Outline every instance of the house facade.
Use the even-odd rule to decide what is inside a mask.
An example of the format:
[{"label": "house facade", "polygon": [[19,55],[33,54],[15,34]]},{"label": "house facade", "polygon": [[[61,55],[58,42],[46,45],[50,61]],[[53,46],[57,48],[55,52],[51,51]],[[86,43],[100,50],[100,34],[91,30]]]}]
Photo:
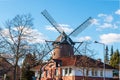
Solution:
[{"label": "house facade", "polygon": [[[0,80],[7,80],[5,79],[9,80],[13,80],[14,70],[14,68],[12,64],[7,61],[7,59],[1,56],[0,57]],[[20,69],[21,68],[17,67],[17,71],[18,71],[17,75],[17,79],[15,80],[19,80],[20,78]]]},{"label": "house facade", "polygon": [[[84,80],[103,80],[104,78],[105,77],[106,80],[113,80],[113,70],[115,69],[110,66],[106,64],[105,66],[106,68],[105,67],[105,72],[104,71],[103,66],[91,67],[88,68],[86,67],[77,66],[77,60],[75,63],[75,59],[73,60],[68,58],[64,58],[63,63],[58,64],[59,61],[57,62],[53,60],[49,61],[48,64],[45,65],[42,69],[42,73],[41,77],[42,76],[41,80],[61,80],[59,79],[64,80],[82,80],[84,77]],[[36,66],[36,67],[32,69],[34,69],[36,78],[40,79],[39,78],[40,73],[39,75],[40,66]],[[105,76],[104,76],[104,72],[105,74]]]},{"label": "house facade", "polygon": [[[89,67],[89,68],[85,66],[79,66],[77,65],[81,63],[77,63],[77,61],[80,60],[75,58],[79,56],[78,54],[77,56],[64,58],[64,60],[62,57],[61,61],[62,59],[62,63],[58,64],[59,61],[57,62],[53,60],[51,60],[45,67],[44,65],[42,76],[42,80],[54,80],[52,79],[57,80],[83,80],[81,79],[88,80],[94,80],[92,79],[99,80],[103,80],[104,77],[106,78],[104,79],[109,80],[113,80],[113,68],[110,66],[106,64],[105,72],[104,71],[103,66],[102,67],[103,63],[101,61],[100,64],[101,65],[100,67],[98,63],[96,67],[94,66]],[[105,73],[105,77],[104,75],[104,73]]]}]

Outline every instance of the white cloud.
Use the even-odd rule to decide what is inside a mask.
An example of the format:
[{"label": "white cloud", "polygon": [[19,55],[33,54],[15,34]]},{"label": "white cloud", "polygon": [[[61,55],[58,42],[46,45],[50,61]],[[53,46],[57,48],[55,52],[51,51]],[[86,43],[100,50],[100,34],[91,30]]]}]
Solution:
[{"label": "white cloud", "polygon": [[[33,43],[39,43],[43,42],[41,43],[45,42],[46,37],[41,33],[37,30],[35,29],[31,29],[30,31],[31,35],[30,33],[31,37],[29,38],[28,36],[28,40],[27,38],[28,42]],[[28,32],[29,34],[29,31]]]},{"label": "white cloud", "polygon": [[54,27],[47,25],[46,28],[48,30],[57,32],[55,31],[57,31]]},{"label": "white cloud", "polygon": [[[64,24],[59,24],[60,28],[61,30],[62,28],[61,32],[62,30],[65,31],[67,33],[69,33],[73,31],[72,27],[71,29],[70,26],[71,25]],[[50,26],[46,26],[46,29],[51,31],[55,31],[56,32],[57,31],[54,27]]]},{"label": "white cloud", "polygon": [[114,13],[120,15],[120,9],[119,9]]},{"label": "white cloud", "polygon": [[78,39],[80,42],[85,41],[89,41],[93,39],[89,36],[84,36],[86,37],[81,37]]},{"label": "white cloud", "polygon": [[113,16],[112,15],[102,14],[98,14],[98,17],[103,18],[104,22],[112,22],[113,20]]},{"label": "white cloud", "polygon": [[9,36],[9,33],[8,29],[3,29],[5,30],[1,30],[1,34],[5,34],[2,36]]},{"label": "white cloud", "polygon": [[[24,32],[23,30],[24,34],[23,32],[24,36],[22,36],[22,39],[30,43],[40,43],[45,41],[46,37],[41,33],[37,30],[35,29],[29,29],[31,28],[27,29],[29,28],[24,28]],[[3,29],[1,32],[5,38],[6,37],[9,41],[11,41],[8,29]],[[15,29],[12,30],[17,31],[18,29],[13,28]],[[13,39],[16,40],[16,38]],[[19,29],[20,29],[20,28],[19,27]]]},{"label": "white cloud", "polygon": [[99,26],[104,29],[107,28],[111,28],[112,26],[112,24],[107,23],[103,23],[103,25]]},{"label": "white cloud", "polygon": [[106,15],[105,21],[108,22],[112,22],[113,20],[113,16],[109,15],[107,17]]},{"label": "white cloud", "polygon": [[[118,29],[119,28],[118,25],[119,25],[118,21],[115,21],[114,17],[112,15],[106,14],[100,13],[102,14],[98,14],[98,19],[96,19],[97,21],[96,20],[94,25],[97,26],[96,30],[99,31],[106,29]],[[99,25],[98,26],[98,24],[99,24]]]},{"label": "white cloud", "polygon": [[104,34],[100,36],[100,39],[102,43],[108,44],[120,42],[120,34],[112,33],[108,33],[110,34]]},{"label": "white cloud", "polygon": [[62,25],[62,29],[67,33],[69,33],[73,31],[72,27],[71,29],[70,26],[71,25],[64,24],[60,24],[61,27]]},{"label": "white cloud", "polygon": [[13,57],[13,55],[11,54],[1,53],[0,56],[1,56],[8,59],[12,59]]},{"label": "white cloud", "polygon": [[92,19],[92,24],[95,25],[99,25],[99,20],[97,19]]},{"label": "white cloud", "polygon": [[113,28],[116,29],[118,28],[117,24],[113,24]]},{"label": "white cloud", "polygon": [[99,17],[108,16],[105,14],[100,13],[102,14],[98,14],[98,18]]},{"label": "white cloud", "polygon": [[95,30],[101,30],[109,28],[113,29],[117,29],[119,27],[115,24],[107,23],[103,23],[102,25],[98,26],[99,27]]}]

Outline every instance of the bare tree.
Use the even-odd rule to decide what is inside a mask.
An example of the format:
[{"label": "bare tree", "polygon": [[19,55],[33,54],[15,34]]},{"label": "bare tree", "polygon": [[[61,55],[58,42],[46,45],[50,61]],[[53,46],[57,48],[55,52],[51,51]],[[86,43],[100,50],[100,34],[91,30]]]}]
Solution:
[{"label": "bare tree", "polygon": [[0,43],[3,43],[0,46],[2,47],[1,52],[4,53],[10,54],[14,57],[10,59],[12,62],[14,66],[14,80],[17,80],[17,71],[18,63],[20,59],[21,58],[27,53],[29,45],[27,41],[28,40],[33,37],[30,34],[32,33],[29,33],[29,30],[32,28],[33,24],[33,18],[31,18],[31,15],[17,15],[16,17],[11,20],[9,20],[5,23],[6,29],[1,29],[0,33],[1,37]]},{"label": "bare tree", "polygon": [[50,54],[48,48],[48,46],[44,44],[37,44],[33,45],[33,49],[32,47],[33,50],[32,50],[35,55],[36,55],[37,61],[35,64],[36,65],[40,65],[39,76],[39,80],[41,80],[42,69],[43,67],[46,63],[46,60],[47,62],[50,58]]},{"label": "bare tree", "polygon": [[79,60],[77,62],[77,66],[80,67],[80,71],[81,71],[83,76],[83,80],[88,80],[88,78],[87,78],[91,69],[95,69],[93,68],[96,67],[97,63],[96,63],[95,59],[93,59],[96,54],[95,55],[94,50],[90,49],[90,44],[92,43],[88,42],[84,42],[84,43],[80,51],[82,54],[83,55],[79,56]]}]

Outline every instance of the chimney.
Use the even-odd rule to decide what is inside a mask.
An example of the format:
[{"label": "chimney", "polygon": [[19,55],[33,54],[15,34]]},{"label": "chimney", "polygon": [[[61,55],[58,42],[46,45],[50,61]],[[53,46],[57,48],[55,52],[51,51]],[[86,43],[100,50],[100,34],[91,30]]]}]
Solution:
[{"label": "chimney", "polygon": [[99,58],[96,60],[99,62],[101,62],[101,59]]}]

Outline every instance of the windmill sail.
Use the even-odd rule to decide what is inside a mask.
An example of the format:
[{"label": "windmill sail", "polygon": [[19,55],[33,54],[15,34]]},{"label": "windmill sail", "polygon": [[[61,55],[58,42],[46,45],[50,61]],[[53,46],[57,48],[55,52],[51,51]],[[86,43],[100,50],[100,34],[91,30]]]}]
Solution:
[{"label": "windmill sail", "polygon": [[53,26],[60,34],[64,32],[64,31],[61,27],[61,25],[60,27],[58,23],[57,25],[57,23],[47,11],[48,10],[43,10],[45,11],[41,12],[44,17],[52,24],[50,25],[54,25]]},{"label": "windmill sail", "polygon": [[88,19],[79,26],[72,32],[68,35],[70,36],[70,35],[75,37],[81,32],[89,25],[93,22],[91,21],[92,19],[90,16]]}]

